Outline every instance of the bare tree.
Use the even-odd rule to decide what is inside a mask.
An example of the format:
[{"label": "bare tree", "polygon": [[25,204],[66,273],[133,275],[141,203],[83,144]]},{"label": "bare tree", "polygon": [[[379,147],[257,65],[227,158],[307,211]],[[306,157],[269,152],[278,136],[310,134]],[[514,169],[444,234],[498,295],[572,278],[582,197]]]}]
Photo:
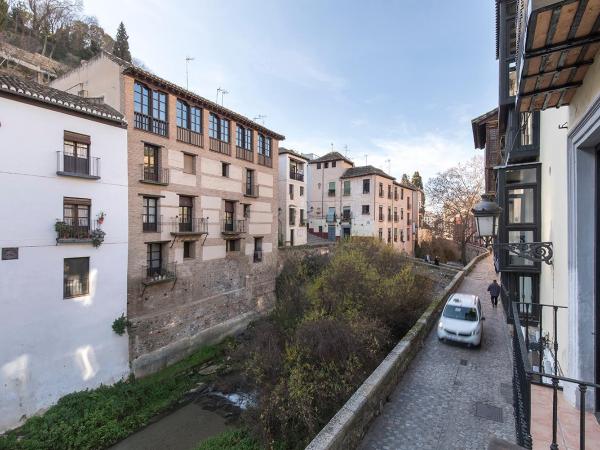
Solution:
[{"label": "bare tree", "polygon": [[82,8],[81,0],[28,0],[28,6],[30,14],[30,28],[32,35],[41,37],[42,43],[42,47],[41,54],[45,56],[49,37],[53,35],[62,28],[70,24],[79,14]]},{"label": "bare tree", "polygon": [[462,264],[467,264],[466,250],[467,244],[472,238],[475,232],[473,218],[471,210],[479,200],[484,188],[483,157],[477,156],[468,161],[438,174],[429,180],[425,188],[429,205],[428,210],[429,222],[432,226],[432,233],[437,237],[454,239],[460,247]]}]

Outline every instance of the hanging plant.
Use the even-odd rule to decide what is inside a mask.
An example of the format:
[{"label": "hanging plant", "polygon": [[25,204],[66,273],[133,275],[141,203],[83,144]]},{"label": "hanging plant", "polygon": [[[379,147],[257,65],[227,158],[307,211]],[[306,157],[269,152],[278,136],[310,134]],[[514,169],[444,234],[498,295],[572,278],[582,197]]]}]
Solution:
[{"label": "hanging plant", "polygon": [[103,243],[104,239],[106,233],[102,230],[98,228],[91,231],[90,236],[91,237],[93,246],[97,248],[98,247]]},{"label": "hanging plant", "polygon": [[97,223],[100,225],[102,225],[106,216],[106,214],[104,211],[100,211],[97,216]]},{"label": "hanging plant", "polygon": [[122,336],[125,332],[126,328],[130,326],[131,322],[127,320],[127,318],[123,313],[122,315],[113,321],[112,328],[114,332],[120,336]]}]

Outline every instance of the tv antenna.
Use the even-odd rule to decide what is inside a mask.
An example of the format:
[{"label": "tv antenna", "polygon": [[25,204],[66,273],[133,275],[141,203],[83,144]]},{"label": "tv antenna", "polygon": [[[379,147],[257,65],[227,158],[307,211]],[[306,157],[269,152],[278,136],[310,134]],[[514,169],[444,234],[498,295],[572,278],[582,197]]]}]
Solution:
[{"label": "tv antenna", "polygon": [[365,165],[368,165],[368,154],[366,154],[364,155],[365,159]]},{"label": "tv antenna", "polygon": [[260,120],[264,126],[264,120],[267,116],[266,115],[258,114],[257,116],[253,118],[253,122],[254,121],[256,122]]},{"label": "tv antenna", "polygon": [[391,159],[388,158],[386,161],[387,163],[388,174],[392,173],[391,172]]},{"label": "tv antenna", "polygon": [[194,57],[185,56],[187,57],[185,58],[186,64],[186,89],[189,90],[189,75],[188,70],[189,62],[194,60]]},{"label": "tv antenna", "polygon": [[346,145],[344,146],[345,152],[345,157],[348,158],[348,145]]},{"label": "tv antenna", "polygon": [[331,150],[333,153],[334,149],[334,143],[329,144],[331,145]]},{"label": "tv antenna", "polygon": [[224,95],[229,93],[230,92],[220,87],[217,90],[216,96],[216,100],[217,106],[219,103],[219,94],[221,94],[221,106],[223,106],[224,99]]},{"label": "tv antenna", "polygon": [[221,91],[221,106],[223,106],[224,102],[224,95],[229,94],[229,92],[230,91],[223,89]]}]

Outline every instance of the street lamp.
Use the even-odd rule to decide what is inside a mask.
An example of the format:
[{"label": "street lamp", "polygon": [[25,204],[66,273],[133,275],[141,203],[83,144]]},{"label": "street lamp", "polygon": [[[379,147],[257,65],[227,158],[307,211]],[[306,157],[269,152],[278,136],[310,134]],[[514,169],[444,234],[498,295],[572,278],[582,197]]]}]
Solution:
[{"label": "street lamp", "polygon": [[505,243],[492,243],[498,234],[498,225],[500,216],[502,209],[493,199],[491,195],[482,195],[482,200],[473,207],[472,212],[476,221],[476,236],[482,239],[486,247],[492,245],[495,251],[505,251],[516,256],[535,262],[544,262],[550,265],[552,264],[553,251],[552,242],[527,242]]}]

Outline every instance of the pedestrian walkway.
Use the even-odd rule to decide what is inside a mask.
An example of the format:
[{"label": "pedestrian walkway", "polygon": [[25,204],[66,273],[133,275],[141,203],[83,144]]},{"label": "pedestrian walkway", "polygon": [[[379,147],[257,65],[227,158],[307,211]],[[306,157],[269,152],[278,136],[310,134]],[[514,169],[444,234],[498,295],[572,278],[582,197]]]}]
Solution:
[{"label": "pedestrian walkway", "polygon": [[423,347],[392,394],[381,415],[372,424],[360,447],[362,449],[394,450],[398,449],[485,450],[492,439],[498,438],[515,443],[515,431],[512,401],[512,370],[511,343],[501,305],[496,309],[492,308],[487,290],[488,284],[496,277],[491,258],[487,257],[476,265],[473,270],[461,283],[457,291],[480,295],[485,319],[483,341],[480,349],[472,349],[458,345],[438,342],[435,326],[427,338]]}]

